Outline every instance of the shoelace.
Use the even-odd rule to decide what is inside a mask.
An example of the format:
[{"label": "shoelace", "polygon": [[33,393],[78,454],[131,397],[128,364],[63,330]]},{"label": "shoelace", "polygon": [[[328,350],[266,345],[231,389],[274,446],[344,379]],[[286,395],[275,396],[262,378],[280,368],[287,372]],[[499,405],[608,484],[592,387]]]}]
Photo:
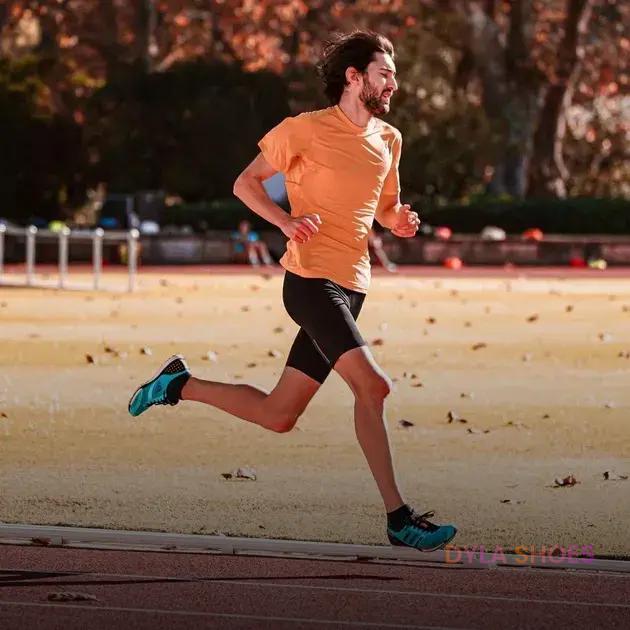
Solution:
[{"label": "shoelace", "polygon": [[409,518],[412,524],[415,526],[428,531],[434,531],[440,528],[436,525],[428,520],[427,519],[434,516],[434,511],[428,511],[422,514],[418,514],[413,510],[411,510],[411,514]]}]

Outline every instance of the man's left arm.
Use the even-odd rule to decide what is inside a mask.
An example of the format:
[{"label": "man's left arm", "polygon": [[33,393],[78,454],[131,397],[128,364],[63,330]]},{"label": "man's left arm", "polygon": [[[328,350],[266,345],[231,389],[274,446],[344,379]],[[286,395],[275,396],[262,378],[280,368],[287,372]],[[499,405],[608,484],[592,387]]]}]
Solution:
[{"label": "man's left arm", "polygon": [[385,180],[376,211],[375,218],[381,226],[391,230],[394,235],[401,237],[412,237],[416,234],[420,221],[417,213],[412,211],[409,205],[400,203],[399,167],[402,144],[402,137],[397,132],[392,149],[392,163]]}]

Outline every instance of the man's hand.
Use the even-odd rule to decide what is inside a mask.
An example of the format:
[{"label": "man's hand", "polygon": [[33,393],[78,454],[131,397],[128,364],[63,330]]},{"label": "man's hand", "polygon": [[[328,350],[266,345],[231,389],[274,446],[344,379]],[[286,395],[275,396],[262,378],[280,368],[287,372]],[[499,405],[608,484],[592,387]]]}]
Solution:
[{"label": "man's hand", "polygon": [[288,216],[285,222],[280,226],[283,233],[291,240],[300,243],[305,243],[319,231],[319,225],[321,225],[321,220],[318,214],[313,213],[297,217]]},{"label": "man's hand", "polygon": [[420,224],[420,220],[417,213],[411,210],[410,205],[406,204],[400,206],[397,216],[396,224],[391,228],[391,232],[396,236],[406,238],[413,237],[417,232]]}]

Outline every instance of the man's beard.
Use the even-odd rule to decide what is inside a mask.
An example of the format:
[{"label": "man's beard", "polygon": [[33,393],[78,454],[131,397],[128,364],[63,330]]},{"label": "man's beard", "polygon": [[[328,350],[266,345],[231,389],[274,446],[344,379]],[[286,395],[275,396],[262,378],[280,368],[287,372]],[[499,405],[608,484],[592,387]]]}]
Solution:
[{"label": "man's beard", "polygon": [[378,116],[388,113],[390,108],[389,102],[384,101],[382,98],[384,90],[380,92],[370,83],[368,78],[365,76],[362,90],[359,96],[360,100],[371,115]]}]

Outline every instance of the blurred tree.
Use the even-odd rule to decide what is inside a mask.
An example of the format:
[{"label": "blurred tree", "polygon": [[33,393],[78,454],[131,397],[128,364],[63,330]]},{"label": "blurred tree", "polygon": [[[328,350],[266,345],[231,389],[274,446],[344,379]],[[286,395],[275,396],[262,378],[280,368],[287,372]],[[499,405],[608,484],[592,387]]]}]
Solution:
[{"label": "blurred tree", "polygon": [[[624,141],[627,119],[623,103],[628,84],[627,62],[630,45],[626,29],[630,5],[617,0],[137,0],[5,0],[0,3],[0,55],[14,61],[31,54],[38,61],[30,66],[42,86],[35,98],[36,112],[55,116],[85,131],[91,175],[108,172],[113,162],[99,170],[98,161],[110,154],[96,141],[104,131],[122,137],[115,123],[130,131],[133,117],[122,102],[129,96],[137,107],[145,97],[124,87],[136,82],[145,87],[171,84],[147,77],[168,72],[187,62],[235,64],[247,72],[266,70],[283,76],[289,84],[289,101],[294,111],[325,106],[313,68],[323,40],[334,30],[346,31],[356,27],[371,28],[391,36],[397,48],[401,89],[395,100],[391,120],[404,132],[403,176],[407,192],[442,203],[449,199],[468,198],[485,190],[499,194],[628,194]],[[101,103],[106,85],[120,98],[121,114],[98,122],[89,103],[95,91]],[[203,190],[203,182],[184,186],[186,191]],[[155,96],[152,107],[168,116]],[[241,131],[237,121],[232,133],[235,140]],[[142,176],[159,184],[160,175]],[[180,134],[180,128],[170,125],[171,133]],[[241,142],[251,142],[247,130]],[[185,177],[196,177],[189,168]]]},{"label": "blurred tree", "polygon": [[39,112],[39,102],[46,89],[44,84],[37,78],[36,59],[27,57],[15,62],[0,59],[0,135],[3,145],[0,163],[0,191],[2,195],[0,214],[8,218],[28,217],[34,215],[47,219],[58,217],[61,209],[83,201],[85,193],[85,186],[82,166],[85,160],[79,127],[72,121],[59,115]]}]

